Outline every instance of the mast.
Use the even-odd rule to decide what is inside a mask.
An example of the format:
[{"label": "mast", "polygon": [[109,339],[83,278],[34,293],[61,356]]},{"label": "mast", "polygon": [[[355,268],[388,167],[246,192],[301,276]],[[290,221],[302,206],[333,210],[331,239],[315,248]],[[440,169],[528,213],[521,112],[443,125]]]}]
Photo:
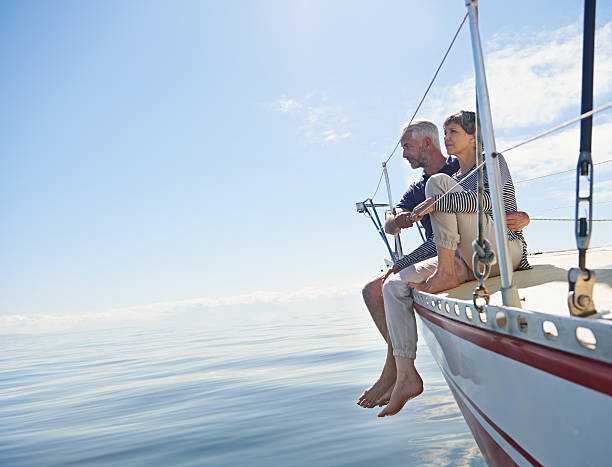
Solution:
[{"label": "mast", "polygon": [[498,259],[500,271],[502,300],[504,305],[521,308],[517,287],[513,283],[513,269],[506,232],[506,219],[501,190],[501,177],[499,167],[498,155],[495,144],[489,97],[478,25],[478,0],[469,1],[465,2],[468,9],[475,70],[477,95],[481,117],[485,153],[486,167],[489,182],[495,230],[495,236],[498,249]]}]

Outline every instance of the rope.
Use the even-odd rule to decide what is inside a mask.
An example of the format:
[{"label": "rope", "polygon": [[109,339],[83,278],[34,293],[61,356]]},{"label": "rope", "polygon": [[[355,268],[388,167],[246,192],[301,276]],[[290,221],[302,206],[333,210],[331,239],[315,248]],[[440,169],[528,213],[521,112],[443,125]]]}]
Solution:
[{"label": "rope", "polygon": [[[374,199],[378,191],[382,181],[384,173],[384,169],[381,173],[377,186],[374,193],[371,197],[372,201]],[[393,209],[393,207],[389,207],[392,209]]]},{"label": "rope", "polygon": [[[468,13],[466,13],[455,34],[444,56],[426,90],[423,96],[411,118],[409,124],[411,123],[418,112],[437,76],[458,36],[465,22],[468,17]],[[386,161],[387,162],[391,159],[398,147],[401,141],[401,137],[397,143],[393,151]]]},{"label": "rope", "polygon": [[[460,24],[435,73],[427,88],[416,109],[409,121],[409,124],[411,124],[418,112],[439,73],[463,26],[465,22],[468,17],[468,13],[466,13]],[[388,163],[391,158],[393,157],[399,146],[401,142],[401,136],[397,142],[394,148],[384,163]],[[371,198],[374,199],[374,198],[378,191],[382,180],[383,175],[381,172],[381,177],[379,181],[375,191]]]},{"label": "rope", "polygon": [[478,233],[477,238],[471,243],[474,250],[472,258],[472,268],[474,276],[480,282],[473,292],[473,305],[480,314],[484,311],[482,307],[479,303],[479,300],[483,300],[488,306],[490,296],[489,292],[485,285],[491,271],[491,267],[497,262],[495,254],[489,241],[484,235],[485,214],[483,205],[484,181],[484,171],[482,167],[484,164],[484,155],[481,149],[481,136],[480,111],[478,102],[476,98],[476,146],[475,150],[477,162],[479,162],[478,178],[477,183]]}]

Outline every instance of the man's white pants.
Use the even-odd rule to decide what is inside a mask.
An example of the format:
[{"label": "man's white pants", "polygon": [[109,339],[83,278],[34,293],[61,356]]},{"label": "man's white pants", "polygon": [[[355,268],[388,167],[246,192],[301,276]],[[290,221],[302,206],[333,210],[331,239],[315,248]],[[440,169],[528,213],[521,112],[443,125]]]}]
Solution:
[{"label": "man's white pants", "polygon": [[[408,282],[421,283],[434,273],[437,267],[438,259],[436,257],[414,264],[387,278],[383,286],[383,295],[387,325],[395,356],[415,359],[416,355],[417,333],[413,305]],[[473,252],[472,241],[478,236],[478,213],[449,213],[434,211],[430,215],[436,245],[444,248],[456,250],[455,265],[460,283],[475,279],[471,268]],[[426,186],[426,197],[444,193],[448,191],[455,192],[464,191],[460,185],[452,188],[457,182],[446,174],[436,174],[429,179]],[[514,270],[518,265],[522,256],[522,243],[519,239],[508,242]],[[489,217],[485,215],[485,236],[489,241],[497,255],[497,248],[493,223]],[[499,265],[492,266],[490,276],[499,276]]]}]

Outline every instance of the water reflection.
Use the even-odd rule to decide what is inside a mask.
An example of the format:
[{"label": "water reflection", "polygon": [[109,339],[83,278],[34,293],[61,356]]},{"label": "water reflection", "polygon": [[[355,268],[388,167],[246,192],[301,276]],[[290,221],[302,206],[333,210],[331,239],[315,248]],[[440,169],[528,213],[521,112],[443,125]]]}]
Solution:
[{"label": "water reflection", "polygon": [[215,465],[222,466],[279,464],[288,466],[387,465],[485,465],[481,456],[437,367],[421,340],[417,363],[426,383],[425,394],[408,404],[399,416],[379,420],[375,410],[362,409],[355,404],[356,397],[375,379],[384,358],[384,346],[363,310],[327,303],[310,308],[299,306],[233,309],[231,316],[194,309],[160,326],[27,336],[5,336],[0,348],[3,359],[0,381],[3,402],[0,406],[0,465]]}]

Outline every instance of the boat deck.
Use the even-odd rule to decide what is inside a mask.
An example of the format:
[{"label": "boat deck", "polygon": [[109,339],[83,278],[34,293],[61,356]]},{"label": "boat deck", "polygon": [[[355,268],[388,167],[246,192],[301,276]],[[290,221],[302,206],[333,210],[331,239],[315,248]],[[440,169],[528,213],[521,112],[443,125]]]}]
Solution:
[{"label": "boat deck", "polygon": [[[578,266],[578,254],[576,249],[567,251],[542,253],[529,255],[529,261],[534,269],[526,271],[518,271],[514,273],[514,280],[519,289],[519,294],[523,302],[523,309],[536,312],[553,314],[561,316],[569,316],[569,311],[567,303],[568,289],[567,273],[570,268]],[[587,253],[587,268],[595,271],[596,277],[593,298],[598,314],[594,316],[608,320],[612,323],[612,246],[606,246],[589,249]],[[440,294],[445,297],[471,301],[473,292],[477,284],[476,280],[464,284],[456,288]],[[486,280],[486,286],[491,294],[490,305],[502,305],[500,277],[496,277]]]}]

